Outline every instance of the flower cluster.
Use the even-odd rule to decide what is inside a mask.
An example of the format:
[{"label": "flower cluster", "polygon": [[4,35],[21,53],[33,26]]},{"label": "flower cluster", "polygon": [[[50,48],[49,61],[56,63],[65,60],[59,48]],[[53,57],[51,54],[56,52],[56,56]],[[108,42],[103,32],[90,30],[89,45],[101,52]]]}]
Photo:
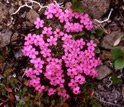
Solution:
[{"label": "flower cluster", "polygon": [[[83,38],[76,40],[72,39],[73,33],[82,32],[84,27],[88,30],[90,30],[93,26],[87,14],[83,15],[76,12],[73,12],[72,9],[66,10],[64,12],[60,9],[58,4],[53,4],[49,6],[48,10],[44,11],[47,19],[51,19],[53,18],[59,21],[60,24],[64,23],[63,24],[63,29],[58,29],[60,28],[53,29],[52,26],[45,26],[44,24],[45,22],[39,18],[33,23],[36,25],[36,29],[42,28],[41,34],[40,35],[32,34],[28,34],[25,38],[25,45],[23,49],[22,50],[24,56],[28,56],[30,59],[30,63],[34,66],[25,70],[26,76],[30,78],[29,82],[29,86],[31,86],[35,88],[39,93],[42,93],[46,87],[49,87],[47,91],[49,96],[57,94],[65,98],[69,98],[70,97],[66,89],[67,86],[71,89],[74,94],[78,94],[81,92],[80,87],[81,85],[85,83],[85,75],[95,77],[97,74],[97,70],[96,72],[95,67],[99,65],[101,62],[99,58],[96,59],[95,56],[94,50],[96,46],[92,39],[90,42],[86,43],[83,39]],[[44,82],[45,80],[50,82],[46,84]]]}]

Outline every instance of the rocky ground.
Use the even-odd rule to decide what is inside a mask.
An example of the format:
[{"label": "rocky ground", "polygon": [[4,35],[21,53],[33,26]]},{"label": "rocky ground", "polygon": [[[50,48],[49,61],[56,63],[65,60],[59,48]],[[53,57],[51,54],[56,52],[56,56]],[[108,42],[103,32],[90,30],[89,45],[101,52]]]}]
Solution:
[{"label": "rocky ground", "polygon": [[[101,37],[96,39],[98,42],[100,49],[100,53],[99,55],[102,61],[102,65],[98,67],[99,73],[99,74],[93,82],[95,84],[94,97],[95,98],[97,99],[102,103],[103,107],[124,107],[124,94],[122,90],[124,89],[124,74],[123,70],[118,70],[114,69],[111,65],[110,58],[112,58],[110,51],[119,37],[124,34],[124,0],[81,0],[84,13],[88,13],[94,23],[94,29],[99,29],[97,28],[103,29],[104,33],[105,34]],[[6,67],[9,67],[13,69],[12,77],[16,78],[19,83],[16,87],[13,87],[13,90],[16,90],[16,88],[21,89],[22,86],[25,81],[23,77],[26,60],[23,56],[21,50],[23,46],[24,40],[25,35],[26,35],[30,32],[35,30],[34,27],[34,21],[37,17],[41,17],[42,19],[43,8],[40,12],[38,11],[39,7],[36,3],[33,5],[33,9],[31,9],[27,7],[22,8],[18,13],[14,14],[13,13],[22,5],[29,0],[1,0],[0,3],[0,53],[1,55],[4,50],[6,50],[10,49],[11,50],[7,58],[4,62],[4,66],[0,66],[0,82],[3,77],[3,72]],[[113,84],[111,79],[113,74],[117,74],[120,79],[121,79],[120,83],[115,86]],[[57,0],[57,2],[63,2],[67,9],[68,8],[70,0]],[[44,4],[45,5],[53,1],[51,0],[35,0],[37,1]],[[106,20],[111,10],[113,10],[111,15],[109,19],[103,23],[99,23],[96,19],[101,21]],[[121,48],[124,52],[124,42],[120,42],[117,46]]]}]

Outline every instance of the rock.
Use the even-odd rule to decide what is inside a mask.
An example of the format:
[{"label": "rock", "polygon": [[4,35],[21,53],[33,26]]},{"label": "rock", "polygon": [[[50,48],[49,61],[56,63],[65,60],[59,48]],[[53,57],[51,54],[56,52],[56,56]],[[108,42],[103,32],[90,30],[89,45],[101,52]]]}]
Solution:
[{"label": "rock", "polygon": [[113,31],[113,32],[108,35],[107,35],[102,39],[101,46],[102,47],[106,49],[112,49],[114,43],[123,33],[124,32]]},{"label": "rock", "polygon": [[120,27],[116,25],[117,26],[112,26],[111,29],[113,31],[121,31]]},{"label": "rock", "polygon": [[38,16],[39,18],[39,14],[35,11],[31,9],[30,10],[27,14],[27,16],[26,16],[28,20],[32,23],[34,23],[34,21],[35,21]]},{"label": "rock", "polygon": [[38,4],[34,3],[33,5],[33,9],[37,11],[40,7]]},{"label": "rock", "polygon": [[0,5],[0,22],[4,21],[2,20],[5,19],[7,14],[8,14],[8,9],[6,5],[4,4],[5,5],[1,4]]},{"label": "rock", "polygon": [[13,7],[12,6],[9,10],[9,13],[10,15],[15,12],[15,8]]},{"label": "rock", "polygon": [[19,34],[16,32],[12,35],[11,40],[12,44],[16,44],[16,40],[17,40]]},{"label": "rock", "polygon": [[96,79],[101,80],[107,76],[111,73],[112,73],[112,70],[106,66],[105,65],[101,65],[103,66],[100,66],[97,68],[98,72],[98,76],[97,74]]},{"label": "rock", "polygon": [[30,27],[34,26],[31,22],[27,21],[26,20],[26,25]]},{"label": "rock", "polygon": [[4,47],[10,43],[10,39],[12,34],[12,30],[11,32],[8,28],[4,33],[0,33],[0,47]]},{"label": "rock", "polygon": [[91,17],[96,18],[98,19],[102,17],[102,15],[103,15],[108,11],[110,4],[110,0],[82,0],[81,3],[82,1],[82,5],[84,13],[88,13]]},{"label": "rock", "polygon": [[65,5],[65,9],[70,9],[72,5],[72,3],[71,2],[67,2]]},{"label": "rock", "polygon": [[15,53],[15,58],[18,59],[22,58],[23,54],[21,50]]}]

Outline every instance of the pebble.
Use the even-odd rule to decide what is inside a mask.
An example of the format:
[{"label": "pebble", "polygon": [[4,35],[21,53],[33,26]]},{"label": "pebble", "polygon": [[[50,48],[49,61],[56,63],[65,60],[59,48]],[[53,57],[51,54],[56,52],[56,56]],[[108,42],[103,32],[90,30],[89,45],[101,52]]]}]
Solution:
[{"label": "pebble", "polygon": [[103,37],[101,44],[101,47],[107,49],[112,49],[114,43],[123,33],[124,32],[114,31],[109,34]]},{"label": "pebble", "polygon": [[34,21],[35,21],[38,16],[39,18],[39,14],[35,11],[33,9],[29,9],[31,10],[27,13],[27,16],[26,16],[28,20],[32,23],[34,23]]},{"label": "pebble", "polygon": [[81,3],[82,1],[82,5],[84,13],[87,13],[93,18],[99,19],[100,18],[108,11],[110,4],[110,0],[82,0]]},{"label": "pebble", "polygon": [[8,28],[4,33],[0,32],[0,47],[4,47],[10,43],[11,36],[12,34],[12,30],[11,32]]},{"label": "pebble", "polygon": [[101,80],[107,76],[111,73],[112,73],[112,70],[105,65],[102,65],[97,68],[98,72],[98,76],[97,74],[96,79]]}]

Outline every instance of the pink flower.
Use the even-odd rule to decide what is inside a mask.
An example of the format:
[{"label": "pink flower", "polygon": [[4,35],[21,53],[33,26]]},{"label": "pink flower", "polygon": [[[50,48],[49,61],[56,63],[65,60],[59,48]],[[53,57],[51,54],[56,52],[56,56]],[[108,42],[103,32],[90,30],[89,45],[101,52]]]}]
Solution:
[{"label": "pink flower", "polygon": [[57,39],[58,38],[54,38],[53,36],[49,36],[51,37],[46,40],[48,41],[50,46],[55,45],[57,45],[57,41],[56,43]]},{"label": "pink flower", "polygon": [[85,77],[81,75],[77,75],[76,77],[75,75],[75,82],[76,82],[82,85],[85,81]]},{"label": "pink flower", "polygon": [[55,94],[56,90],[56,89],[51,88],[49,89],[48,90],[48,95],[50,96]]},{"label": "pink flower", "polygon": [[87,30],[89,30],[93,28],[93,26],[92,21],[89,21],[86,26],[85,26]]},{"label": "pink flower", "polygon": [[42,70],[38,68],[33,71],[35,73],[33,74],[40,75],[41,72],[42,74]]},{"label": "pink flower", "polygon": [[31,48],[32,50],[32,45],[27,45],[29,46],[24,46],[24,48],[22,50],[23,55],[25,56],[29,56],[30,52]]},{"label": "pink flower", "polygon": [[73,12],[75,18],[78,19],[80,16],[78,12]]},{"label": "pink flower", "polygon": [[26,41],[30,44],[34,43],[33,42],[32,36],[30,32],[25,38]]},{"label": "pink flower", "polygon": [[47,19],[49,19],[53,18],[53,15],[51,11],[45,11],[45,15],[47,16]]},{"label": "pink flower", "polygon": [[70,69],[67,69],[68,73],[67,71],[67,75],[71,77],[72,78],[76,75],[77,75],[76,69],[74,68]]},{"label": "pink flower", "polygon": [[36,84],[35,90],[36,90],[40,93],[42,93],[45,88],[45,86],[43,84],[42,87],[39,83],[37,86]]},{"label": "pink flower", "polygon": [[71,78],[71,82],[68,83],[68,86],[72,88],[70,89],[72,89],[77,86],[79,85],[74,81],[76,80],[72,79]]},{"label": "pink flower", "polygon": [[59,8],[59,9],[56,10],[56,12],[55,16],[58,17],[61,15],[62,11],[63,10]]},{"label": "pink flower", "polygon": [[26,76],[31,78],[32,76],[33,78],[33,70],[34,69],[30,68],[25,70]]},{"label": "pink flower", "polygon": [[84,23],[82,24],[87,25],[89,21],[88,14],[85,14],[85,15],[81,17],[80,23]]},{"label": "pink flower", "polygon": [[37,29],[41,27],[42,29],[44,22],[43,20],[40,20],[40,18],[37,18],[35,22],[33,23],[35,24]]},{"label": "pink flower", "polygon": [[73,93],[77,95],[78,94],[80,94],[81,90],[80,92],[80,87],[78,86],[73,89]]},{"label": "pink flower", "polygon": [[51,4],[48,9],[48,11],[55,14],[56,13],[58,12],[56,11],[60,9],[58,4]]},{"label": "pink flower", "polygon": [[62,39],[65,43],[69,42],[69,41],[72,37],[72,35],[71,34],[67,35],[69,34],[64,34],[64,38],[63,36]]},{"label": "pink flower", "polygon": [[68,17],[69,19],[73,19],[72,18],[74,15],[72,9],[67,9],[66,8],[65,13]]},{"label": "pink flower", "polygon": [[52,30],[51,32],[52,28],[50,27],[46,28],[48,27],[44,27],[42,33],[48,35],[46,36],[50,36],[52,34]]},{"label": "pink flower", "polygon": [[69,22],[67,22],[64,26],[64,27],[66,30],[66,32],[70,32],[72,28],[73,24]]},{"label": "pink flower", "polygon": [[36,58],[35,60],[34,67],[37,68],[42,68],[43,67],[44,61],[40,59],[42,58]]},{"label": "pink flower", "polygon": [[62,45],[64,49],[65,52],[69,51],[72,47],[73,49],[73,46],[68,43],[69,44],[64,44]]},{"label": "pink flower", "polygon": [[29,53],[29,57],[32,58],[36,58],[36,55],[38,55],[38,51],[35,50],[35,48],[32,48]]},{"label": "pink flower", "polygon": [[63,36],[64,33],[59,30],[61,29],[55,29],[57,30],[53,32],[53,33],[56,39],[57,38],[61,38],[59,37]]},{"label": "pink flower", "polygon": [[48,48],[49,44],[44,42],[45,41],[43,41],[39,43],[40,49],[43,50],[44,48]]},{"label": "pink flower", "polygon": [[97,44],[92,41],[94,40],[91,40],[91,41],[87,43],[88,49],[89,50],[95,50],[96,45]]},{"label": "pink flower", "polygon": [[49,58],[51,56],[50,52],[51,54],[51,50],[46,48],[44,48],[40,53],[42,54],[45,59],[48,55]]},{"label": "pink flower", "polygon": [[67,22],[68,20],[67,16],[68,17],[63,11],[59,17],[60,22],[63,23],[64,21]]},{"label": "pink flower", "polygon": [[35,38],[34,41],[33,41],[35,46],[40,46],[38,45],[42,42],[44,42],[43,37],[41,35],[37,35],[33,38]]},{"label": "pink flower", "polygon": [[40,84],[40,79],[41,78],[37,77],[30,80],[30,85],[33,85],[31,86],[35,87]]}]

